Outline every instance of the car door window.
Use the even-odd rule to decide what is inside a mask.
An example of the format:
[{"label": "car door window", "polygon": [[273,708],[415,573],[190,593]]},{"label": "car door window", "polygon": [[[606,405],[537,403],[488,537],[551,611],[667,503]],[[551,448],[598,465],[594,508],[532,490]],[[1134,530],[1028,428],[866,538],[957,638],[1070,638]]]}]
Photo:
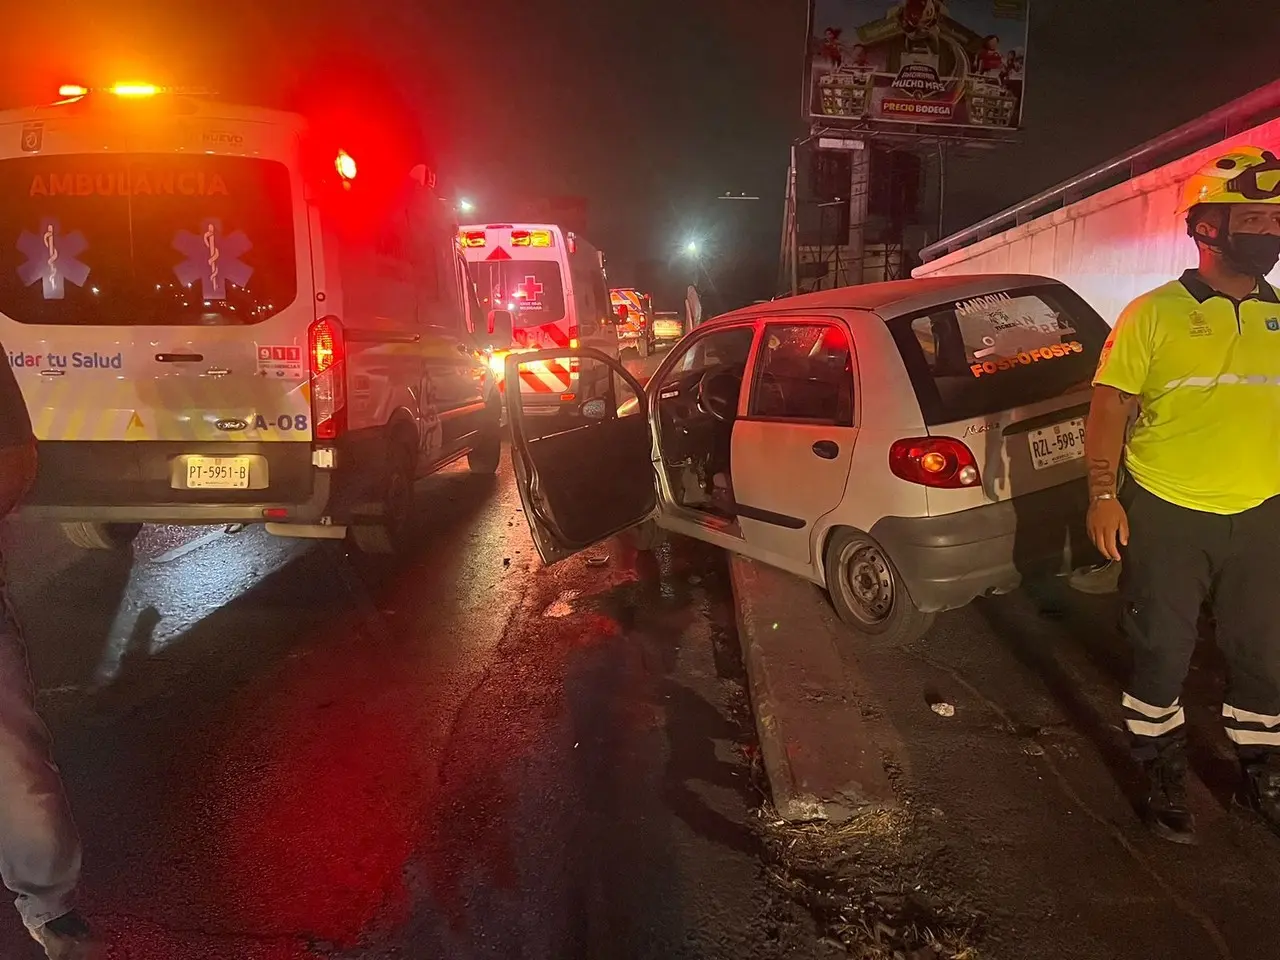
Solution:
[{"label": "car door window", "polygon": [[740,375],[744,372],[754,335],[754,326],[737,326],[710,332],[696,339],[685,348],[662,381],[664,385],[671,380],[719,366],[729,366]]},{"label": "car door window", "polygon": [[761,338],[747,416],[762,419],[799,420],[853,426],[854,385],[851,347],[846,332],[834,323],[766,324]]}]

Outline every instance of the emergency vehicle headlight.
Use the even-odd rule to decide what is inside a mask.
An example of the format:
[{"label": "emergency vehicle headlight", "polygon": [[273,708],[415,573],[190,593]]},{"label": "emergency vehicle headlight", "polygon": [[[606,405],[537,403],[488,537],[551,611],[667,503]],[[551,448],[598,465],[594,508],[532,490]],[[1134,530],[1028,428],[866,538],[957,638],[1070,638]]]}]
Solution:
[{"label": "emergency vehicle headlight", "polygon": [[523,230],[516,230],[511,232],[511,246],[536,247],[546,248],[553,246],[552,235],[550,231],[542,230],[527,231]]}]

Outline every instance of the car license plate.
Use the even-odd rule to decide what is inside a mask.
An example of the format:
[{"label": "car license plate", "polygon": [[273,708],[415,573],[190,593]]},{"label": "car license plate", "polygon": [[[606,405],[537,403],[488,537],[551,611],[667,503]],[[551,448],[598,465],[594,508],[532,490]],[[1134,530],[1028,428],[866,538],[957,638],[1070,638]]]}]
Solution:
[{"label": "car license plate", "polygon": [[222,457],[188,456],[185,460],[185,485],[187,489],[248,489],[250,481],[250,457]]},{"label": "car license plate", "polygon": [[1077,418],[1029,432],[1029,444],[1034,467],[1039,470],[1082,458],[1084,454],[1084,442],[1085,422],[1084,418]]}]

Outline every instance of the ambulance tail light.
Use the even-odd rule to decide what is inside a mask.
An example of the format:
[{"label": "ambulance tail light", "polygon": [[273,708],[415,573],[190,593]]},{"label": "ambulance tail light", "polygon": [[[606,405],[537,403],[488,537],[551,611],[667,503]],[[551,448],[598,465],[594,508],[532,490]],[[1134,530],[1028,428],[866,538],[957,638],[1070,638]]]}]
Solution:
[{"label": "ambulance tail light", "polygon": [[[569,370],[571,374],[578,374],[580,371],[580,359],[576,358],[570,358]],[[570,338],[569,344],[569,348],[575,350],[580,349],[580,340],[575,336]]]},{"label": "ambulance tail light", "polygon": [[976,459],[970,448],[960,440],[948,437],[923,437],[897,440],[891,445],[889,456],[890,471],[896,476],[908,482],[935,488],[961,488],[974,487],[980,485],[980,475]]},{"label": "ambulance tail light", "polygon": [[553,240],[551,232],[546,230],[513,230],[511,234],[511,246],[547,248],[553,246]]},{"label": "ambulance tail light", "polygon": [[313,429],[313,435],[316,440],[334,440],[344,432],[346,425],[346,395],[345,372],[346,347],[340,322],[334,316],[326,316],[315,321],[310,327],[308,341]]},{"label": "ambulance tail light", "polygon": [[464,231],[459,234],[459,243],[462,248],[482,248],[486,246],[486,235],[484,231]]}]

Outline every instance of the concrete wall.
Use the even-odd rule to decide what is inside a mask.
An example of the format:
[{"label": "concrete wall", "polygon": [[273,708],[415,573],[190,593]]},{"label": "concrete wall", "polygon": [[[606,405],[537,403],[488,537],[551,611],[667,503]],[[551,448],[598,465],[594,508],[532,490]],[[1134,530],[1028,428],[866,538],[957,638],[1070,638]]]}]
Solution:
[{"label": "concrete wall", "polygon": [[[1186,234],[1184,217],[1177,212],[1185,178],[1231,146],[1248,144],[1280,151],[1280,118],[1261,125],[1200,152],[1134,178],[922,265],[913,271],[913,276],[1001,273],[1031,273],[1059,279],[1076,289],[1111,324],[1122,308],[1136,296],[1175,277],[1197,261],[1194,244]],[[1279,269],[1270,278],[1280,284]]]}]

